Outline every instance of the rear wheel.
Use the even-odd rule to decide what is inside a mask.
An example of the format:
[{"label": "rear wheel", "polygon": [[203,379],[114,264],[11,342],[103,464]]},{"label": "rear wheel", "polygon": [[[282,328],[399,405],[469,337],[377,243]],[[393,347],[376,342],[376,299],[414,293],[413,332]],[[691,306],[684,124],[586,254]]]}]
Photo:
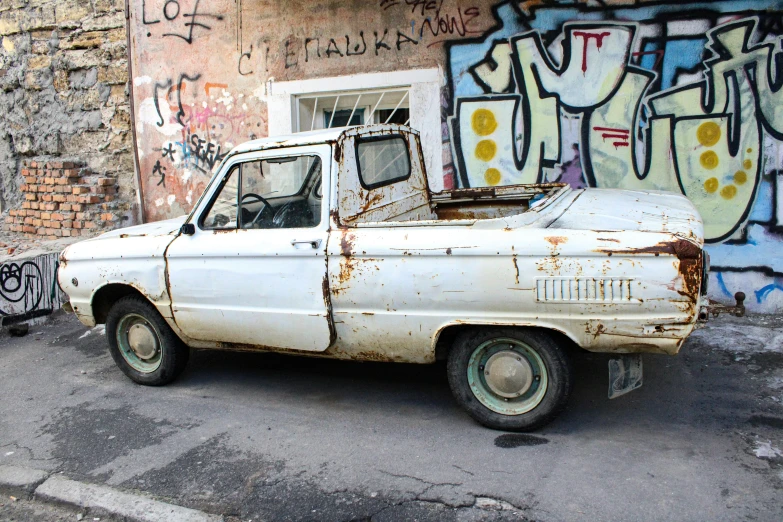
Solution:
[{"label": "rear wheel", "polygon": [[528,431],[536,429],[553,420],[566,404],[572,385],[572,374],[569,362],[563,350],[545,332],[510,328],[476,328],[460,334],[448,356],[448,378],[453,394],[462,407],[478,422],[490,428],[508,431]]},{"label": "rear wheel", "polygon": [[168,384],[177,378],[186,366],[189,356],[189,349],[171,329],[152,304],[138,296],[127,296],[117,301],[109,311],[106,323],[106,331],[112,357],[119,368],[132,380],[142,385],[157,386]]}]

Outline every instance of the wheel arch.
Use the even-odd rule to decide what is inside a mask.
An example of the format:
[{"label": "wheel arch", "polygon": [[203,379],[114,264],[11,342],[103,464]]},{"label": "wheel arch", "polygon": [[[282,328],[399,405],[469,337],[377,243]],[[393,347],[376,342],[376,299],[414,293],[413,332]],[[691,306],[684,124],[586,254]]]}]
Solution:
[{"label": "wheel arch", "polygon": [[458,335],[463,332],[469,330],[493,328],[516,328],[522,330],[534,330],[551,335],[556,343],[569,351],[582,350],[574,338],[564,331],[550,326],[530,324],[489,323],[475,322],[470,323],[464,322],[446,324],[437,331],[433,340],[433,344],[436,360],[440,361],[446,359],[449,351]]},{"label": "wheel arch", "polygon": [[114,303],[123,298],[130,295],[135,295],[141,297],[155,306],[147,296],[138,289],[131,285],[123,283],[109,283],[98,288],[93,294],[91,301],[91,307],[93,316],[96,324],[105,324],[109,311]]}]

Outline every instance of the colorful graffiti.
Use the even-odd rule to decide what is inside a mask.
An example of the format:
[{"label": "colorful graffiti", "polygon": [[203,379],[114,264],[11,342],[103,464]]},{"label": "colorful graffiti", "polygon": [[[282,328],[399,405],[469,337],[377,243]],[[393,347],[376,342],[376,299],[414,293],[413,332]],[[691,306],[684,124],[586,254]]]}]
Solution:
[{"label": "colorful graffiti", "polygon": [[780,254],[783,212],[777,196],[782,187],[780,141],[783,137],[783,41],[778,1],[755,1],[750,11],[747,2],[721,1],[596,8],[583,5],[533,6],[526,13],[514,2],[505,2],[494,8],[499,25],[478,39],[448,45],[449,84],[448,135],[459,186],[482,186],[564,180],[574,186],[674,191],[682,193],[694,202],[703,217],[714,269],[713,294],[728,297],[736,290],[755,291],[755,309],[776,310],[783,304],[783,258]]},{"label": "colorful graffiti", "polygon": [[147,212],[152,219],[160,219],[172,212],[182,213],[188,210],[204,189],[214,169],[235,145],[266,135],[266,110],[258,97],[230,91],[228,84],[206,81],[200,73],[181,73],[176,78],[176,83],[170,78],[155,82],[149,77],[135,78],[137,87],[150,86],[151,96],[143,100],[139,109],[138,125],[141,133],[155,133],[162,142],[160,146],[154,146],[146,154],[150,170],[145,176],[144,197],[153,205],[148,205]]}]

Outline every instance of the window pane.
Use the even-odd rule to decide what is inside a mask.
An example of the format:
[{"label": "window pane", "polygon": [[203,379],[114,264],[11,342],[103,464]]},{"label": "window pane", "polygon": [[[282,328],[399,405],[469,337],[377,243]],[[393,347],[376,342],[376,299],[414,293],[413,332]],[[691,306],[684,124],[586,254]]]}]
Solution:
[{"label": "window pane", "polygon": [[321,179],[321,162],[319,156],[296,156],[290,157],[259,160],[242,164],[242,196],[241,227],[261,229],[276,228],[294,228],[313,227],[320,223],[321,199],[315,196],[315,188]]},{"label": "window pane", "polygon": [[393,109],[385,109],[377,111],[377,123],[384,123],[405,125],[409,123],[410,117],[410,113],[409,109],[400,107],[396,111]]},{"label": "window pane", "polygon": [[360,140],[357,148],[360,179],[362,185],[367,189],[372,189],[406,179],[410,176],[410,161],[407,143],[401,136],[378,139]]},{"label": "window pane", "polygon": [[208,212],[206,217],[203,221],[203,228],[214,229],[234,229],[237,225],[237,187],[239,175],[239,166],[232,169],[228,176],[228,180],[223,185]]},{"label": "window pane", "polygon": [[347,109],[345,110],[337,110],[334,114],[334,118],[332,121],[332,111],[324,111],[324,128],[330,128],[329,124],[331,120],[331,128],[364,125],[364,109],[357,109],[354,113],[350,125],[347,118],[351,117],[352,109]]}]

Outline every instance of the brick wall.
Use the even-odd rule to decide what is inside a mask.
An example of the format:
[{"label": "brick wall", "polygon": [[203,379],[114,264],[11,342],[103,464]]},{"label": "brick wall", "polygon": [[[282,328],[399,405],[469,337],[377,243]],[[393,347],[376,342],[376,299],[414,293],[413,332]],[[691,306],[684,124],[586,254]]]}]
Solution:
[{"label": "brick wall", "polygon": [[[129,225],[138,221],[137,199],[131,135],[124,0],[0,0],[0,211],[12,219],[0,220],[6,230],[18,231],[20,226],[29,233],[33,226],[36,234],[55,237],[86,230],[95,233],[103,229]],[[56,203],[61,207],[86,206],[82,211],[63,210],[71,219],[44,219],[45,209],[33,206],[51,206]]]},{"label": "brick wall", "polygon": [[68,162],[53,162],[41,163],[32,161],[25,162],[22,174],[25,183],[20,187],[25,199],[19,209],[10,209],[5,220],[6,225],[9,230],[31,236],[53,239],[86,235],[91,235],[97,229],[113,228],[118,219],[117,211],[120,205],[116,197],[118,189],[116,178],[98,175],[83,166]]}]

